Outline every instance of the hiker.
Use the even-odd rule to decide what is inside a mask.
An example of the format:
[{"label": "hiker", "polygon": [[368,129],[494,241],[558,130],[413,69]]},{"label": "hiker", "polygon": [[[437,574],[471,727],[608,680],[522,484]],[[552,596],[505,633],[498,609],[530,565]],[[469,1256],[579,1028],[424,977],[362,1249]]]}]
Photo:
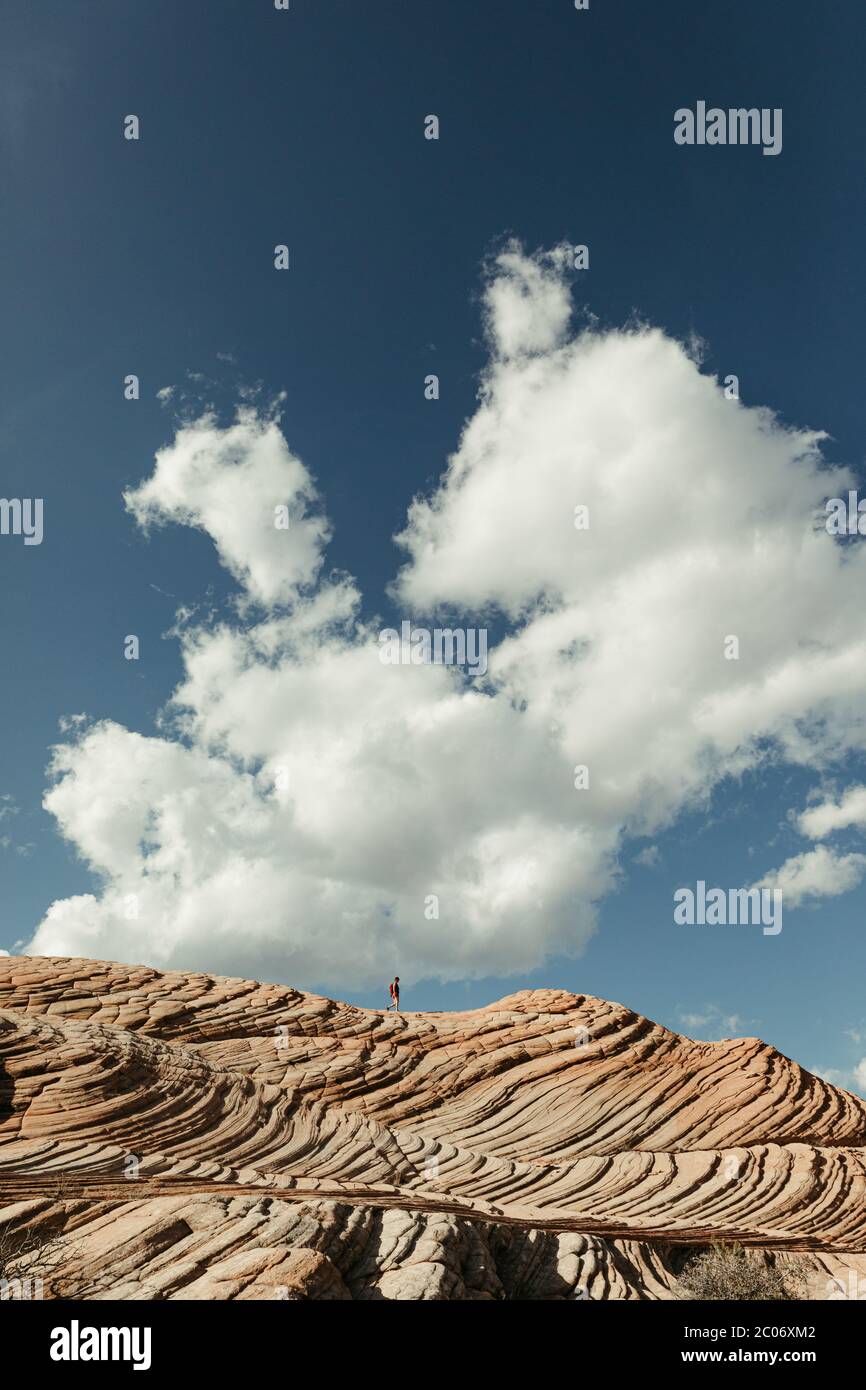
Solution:
[{"label": "hiker", "polygon": [[399,1011],[399,997],[400,993],[399,984],[399,977],[397,975],[389,986],[389,991],[391,998],[391,1003],[388,1007],[389,1009],[393,1007],[395,1011]]}]

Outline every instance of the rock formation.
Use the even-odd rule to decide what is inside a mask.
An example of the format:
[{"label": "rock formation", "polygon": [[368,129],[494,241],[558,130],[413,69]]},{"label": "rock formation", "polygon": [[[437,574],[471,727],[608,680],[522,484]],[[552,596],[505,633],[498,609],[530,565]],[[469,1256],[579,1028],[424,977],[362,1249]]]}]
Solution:
[{"label": "rock formation", "polygon": [[[801,1262],[812,1297],[866,1296],[866,1105],[753,1038],[713,1043],[692,1042],[613,1003],[554,990],[526,991],[466,1013],[395,1013],[359,1008],[281,986],[85,960],[0,957],[0,1232],[47,1241],[46,1297],[161,1299],[668,1299],[688,1296],[677,1276],[685,1253],[717,1241],[738,1241],[761,1260]],[[37,1257],[20,1256],[22,1271]]]}]

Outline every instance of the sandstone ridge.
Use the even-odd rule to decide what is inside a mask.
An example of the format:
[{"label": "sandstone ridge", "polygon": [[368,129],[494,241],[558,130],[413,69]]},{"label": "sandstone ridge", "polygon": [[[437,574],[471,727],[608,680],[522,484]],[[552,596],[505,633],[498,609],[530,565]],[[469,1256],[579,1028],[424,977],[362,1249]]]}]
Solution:
[{"label": "sandstone ridge", "polygon": [[0,1230],[44,1233],[54,1257],[46,1296],[233,1299],[674,1298],[686,1296],[677,1276],[685,1251],[717,1241],[739,1241],[760,1259],[801,1262],[814,1298],[866,1284],[866,1103],[810,1074],[756,1038],[697,1043],[611,1002],[556,990],[522,991],[474,1012],[398,1014],[365,1009],[276,985],[88,960],[0,957]]}]

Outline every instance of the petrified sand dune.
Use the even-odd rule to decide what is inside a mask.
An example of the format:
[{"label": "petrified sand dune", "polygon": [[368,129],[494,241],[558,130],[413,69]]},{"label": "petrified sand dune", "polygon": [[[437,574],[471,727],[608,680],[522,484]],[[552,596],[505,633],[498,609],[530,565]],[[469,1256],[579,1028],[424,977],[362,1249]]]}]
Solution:
[{"label": "petrified sand dune", "polygon": [[279,986],[83,960],[0,958],[0,1224],[58,1232],[54,1295],[144,1298],[668,1298],[684,1296],[675,1274],[682,1249],[722,1238],[808,1265],[815,1297],[866,1276],[866,1103],[811,1075],[755,1038],[698,1044],[604,1000],[549,990],[523,992],[468,1013],[400,1014],[361,1009]]}]

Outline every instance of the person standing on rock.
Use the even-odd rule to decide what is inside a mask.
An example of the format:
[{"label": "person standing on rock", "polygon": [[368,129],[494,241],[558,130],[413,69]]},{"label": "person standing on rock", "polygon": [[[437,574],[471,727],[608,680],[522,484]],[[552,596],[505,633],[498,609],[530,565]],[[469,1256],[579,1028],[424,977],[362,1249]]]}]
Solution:
[{"label": "person standing on rock", "polygon": [[388,1007],[389,1009],[393,1007],[397,1012],[400,1009],[399,1000],[400,991],[399,986],[399,977],[397,975],[389,986],[389,990],[391,998],[391,1003]]}]

